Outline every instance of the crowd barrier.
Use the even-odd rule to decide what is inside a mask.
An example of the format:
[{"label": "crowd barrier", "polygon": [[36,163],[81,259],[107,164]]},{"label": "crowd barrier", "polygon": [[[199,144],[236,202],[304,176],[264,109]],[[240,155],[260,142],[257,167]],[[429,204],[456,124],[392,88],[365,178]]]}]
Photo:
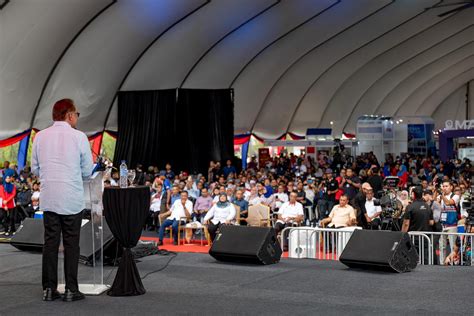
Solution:
[{"label": "crowd barrier", "polygon": [[[288,238],[280,237],[281,246],[283,250],[288,250],[288,257],[293,258],[307,258],[321,260],[338,260],[341,254],[355,229],[362,229],[359,227],[351,227],[340,229],[323,228],[313,227],[288,227],[282,230],[281,235]],[[474,234],[470,233],[428,232],[409,232],[410,237],[417,250],[419,257],[419,264],[424,265],[432,265],[445,264],[446,259],[453,250],[451,248],[457,241],[461,246],[457,256],[455,256],[454,265],[474,265],[474,261],[471,254],[470,245],[472,245]]]}]

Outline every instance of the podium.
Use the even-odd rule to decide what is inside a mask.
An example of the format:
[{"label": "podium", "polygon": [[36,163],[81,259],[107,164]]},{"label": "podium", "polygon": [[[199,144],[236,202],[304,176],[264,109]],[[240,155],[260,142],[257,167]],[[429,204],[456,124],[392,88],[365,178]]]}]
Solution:
[{"label": "podium", "polygon": [[[84,192],[85,208],[91,210],[90,229],[82,230],[81,233],[86,233],[91,234],[90,239],[92,254],[92,258],[89,266],[80,265],[78,276],[79,290],[86,295],[99,295],[108,290],[111,286],[104,284],[103,251],[104,240],[103,231],[104,224],[102,199],[103,191],[103,171],[94,172],[91,177],[83,182],[84,188]],[[64,293],[65,284],[63,262],[63,249],[61,240],[60,253],[60,262],[57,263],[60,270],[58,289],[60,293]],[[82,226],[86,225],[89,221],[83,219]]]}]

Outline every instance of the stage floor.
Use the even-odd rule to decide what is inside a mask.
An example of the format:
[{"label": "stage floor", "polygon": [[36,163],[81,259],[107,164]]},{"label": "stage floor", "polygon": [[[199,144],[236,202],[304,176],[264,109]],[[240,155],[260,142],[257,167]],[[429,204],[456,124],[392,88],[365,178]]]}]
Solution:
[{"label": "stage floor", "polygon": [[[31,315],[35,314],[66,315],[119,315],[200,314],[220,315],[257,314],[263,315],[300,314],[310,315],[319,314],[381,315],[420,314],[473,314],[473,269],[468,267],[419,267],[411,273],[399,274],[350,270],[338,262],[301,259],[283,259],[279,264],[267,266],[256,266],[218,263],[207,254],[179,253],[164,270],[150,275],[143,280],[147,294],[135,297],[110,297],[106,295],[88,297],[83,301],[65,303],[61,301],[41,302],[41,255],[19,251],[7,244],[0,244],[0,315]],[[152,256],[140,259],[138,266],[141,276],[165,266],[170,257]],[[90,268],[80,265],[80,273],[87,273]],[[110,284],[115,276],[115,270],[110,279]]]}]

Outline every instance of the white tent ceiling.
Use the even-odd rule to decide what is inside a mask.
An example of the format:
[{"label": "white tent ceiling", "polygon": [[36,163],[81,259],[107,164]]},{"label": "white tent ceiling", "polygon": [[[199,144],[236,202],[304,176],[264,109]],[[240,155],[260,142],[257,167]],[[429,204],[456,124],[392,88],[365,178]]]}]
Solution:
[{"label": "white tent ceiling", "polygon": [[357,118],[364,114],[403,115],[431,115],[440,127],[449,112],[451,119],[464,119],[466,115],[462,98],[470,81],[474,80],[474,8],[440,18],[439,14],[451,8],[424,9],[437,4],[447,4],[455,0],[211,0],[0,0],[0,59],[0,140],[32,127],[43,129],[51,123],[51,106],[56,100],[66,97],[74,99],[81,113],[80,128],[88,133],[117,128],[116,95],[117,91],[174,88],[233,88],[235,92],[235,133],[254,132],[263,137],[276,137],[288,131],[301,134],[309,127],[329,127],[332,120],[335,132],[354,132]]}]

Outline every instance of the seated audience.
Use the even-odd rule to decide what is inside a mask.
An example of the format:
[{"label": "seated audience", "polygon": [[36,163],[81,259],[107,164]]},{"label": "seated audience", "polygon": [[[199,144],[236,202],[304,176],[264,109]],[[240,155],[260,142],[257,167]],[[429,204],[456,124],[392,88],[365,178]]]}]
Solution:
[{"label": "seated audience", "polygon": [[247,225],[247,221],[241,219],[246,219],[248,216],[248,208],[249,204],[243,197],[243,191],[238,189],[235,195],[235,199],[233,201],[234,204],[240,207],[240,217],[241,221],[237,224],[243,225]]},{"label": "seated audience", "polygon": [[178,243],[178,229],[180,222],[185,225],[185,219],[190,217],[193,209],[192,202],[188,198],[188,193],[184,190],[180,195],[180,199],[175,201],[171,207],[170,212],[170,216],[161,224],[159,232],[159,245],[163,245],[164,232],[167,227],[172,226],[172,231],[174,243],[176,246]]},{"label": "seated audience", "polygon": [[278,219],[275,225],[274,229],[277,234],[286,227],[291,226],[299,225],[302,223],[304,216],[303,205],[296,200],[298,196],[296,192],[291,192],[289,197],[289,201],[282,204],[278,212]]},{"label": "seated audience", "polygon": [[221,225],[230,225],[235,218],[236,213],[235,208],[232,203],[227,200],[227,196],[225,193],[219,195],[219,201],[214,205],[213,205],[204,218],[205,224],[207,225],[210,236],[212,241],[214,240],[218,230]]},{"label": "seated audience", "polygon": [[213,198],[209,196],[209,193],[207,188],[203,188],[201,191],[201,196],[198,197],[194,205],[194,209],[192,215],[192,217],[193,221],[197,221],[202,222],[204,217],[209,210],[212,206],[213,202]]},{"label": "seated audience", "polygon": [[368,190],[365,197],[366,197],[365,206],[366,213],[363,215],[365,215],[368,226],[371,229],[380,229],[381,221],[380,215],[382,214],[382,209],[380,205],[375,205],[374,202],[375,198],[374,197],[374,191],[372,190]]},{"label": "seated audience", "polygon": [[356,213],[354,208],[348,204],[349,200],[348,196],[344,194],[340,197],[339,204],[335,205],[327,218],[323,219],[320,223],[322,227],[338,228],[352,226],[356,226]]}]

